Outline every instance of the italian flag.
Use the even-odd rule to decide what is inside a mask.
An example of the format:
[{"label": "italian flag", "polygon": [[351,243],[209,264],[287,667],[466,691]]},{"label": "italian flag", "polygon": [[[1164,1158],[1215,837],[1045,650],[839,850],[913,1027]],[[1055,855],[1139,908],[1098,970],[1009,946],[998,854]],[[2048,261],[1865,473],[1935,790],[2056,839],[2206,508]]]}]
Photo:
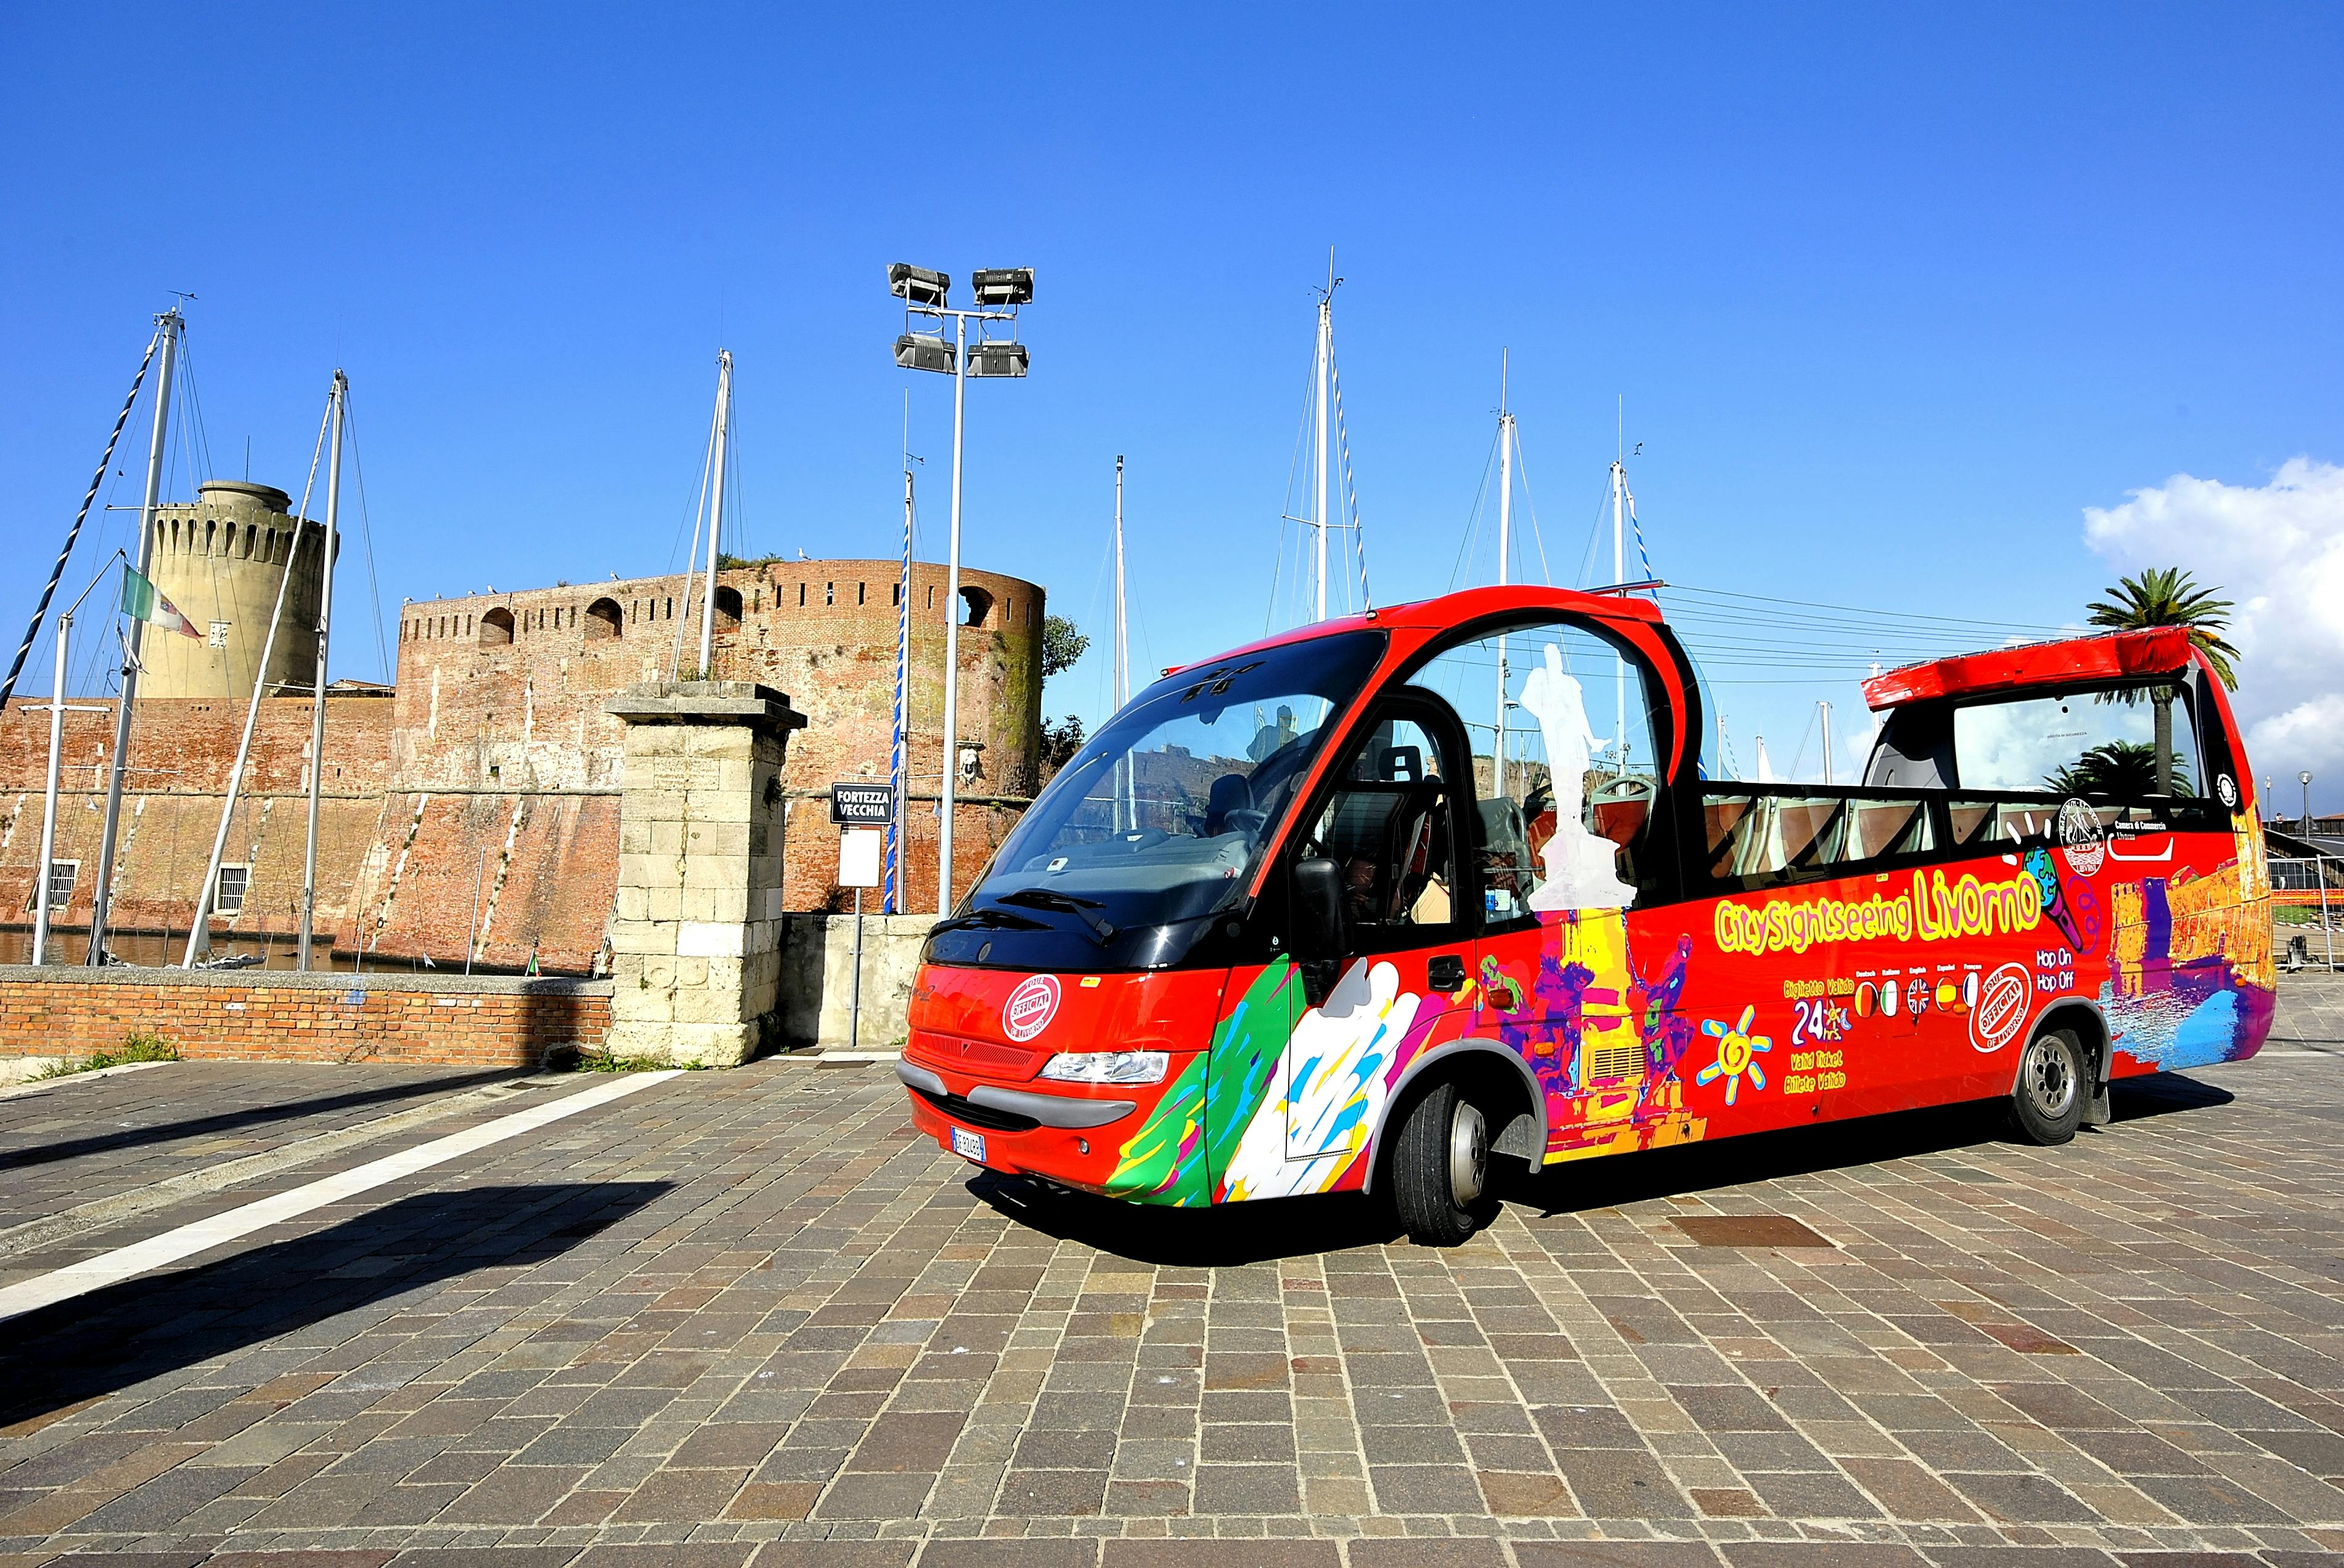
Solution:
[{"label": "italian flag", "polygon": [[123,612],[136,618],[194,639],[200,639],[201,635],[191,622],[147,579],[126,563],[121,606]]}]

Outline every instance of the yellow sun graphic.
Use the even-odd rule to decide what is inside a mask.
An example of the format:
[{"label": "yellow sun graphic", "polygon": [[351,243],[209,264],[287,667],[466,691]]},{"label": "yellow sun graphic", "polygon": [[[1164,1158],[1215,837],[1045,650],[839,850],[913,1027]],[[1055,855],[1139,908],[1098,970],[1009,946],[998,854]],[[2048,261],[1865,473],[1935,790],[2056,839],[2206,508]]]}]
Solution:
[{"label": "yellow sun graphic", "polygon": [[1753,1037],[1749,1032],[1754,1017],[1754,1006],[1745,1006],[1738,1021],[1731,1028],[1719,1020],[1703,1020],[1702,1033],[1719,1041],[1717,1060],[1699,1071],[1696,1083],[1705,1086],[1722,1075],[1727,1078],[1723,1098],[1727,1106],[1734,1105],[1741,1078],[1745,1073],[1754,1087],[1763,1091],[1767,1082],[1762,1067],[1753,1060],[1754,1055],[1771,1052],[1771,1037]]}]

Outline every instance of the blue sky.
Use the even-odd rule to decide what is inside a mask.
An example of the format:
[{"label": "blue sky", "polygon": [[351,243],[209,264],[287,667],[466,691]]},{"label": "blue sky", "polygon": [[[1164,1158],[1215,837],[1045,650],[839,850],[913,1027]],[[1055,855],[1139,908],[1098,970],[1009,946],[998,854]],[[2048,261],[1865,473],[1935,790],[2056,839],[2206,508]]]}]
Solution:
[{"label": "blue sky", "polygon": [[[967,558],[1045,582],[1056,610],[1105,632],[1099,583],[1116,453],[1127,454],[1138,663],[1160,665],[1260,632],[1308,363],[1313,288],[1336,247],[1343,392],[1376,597],[1388,602],[1448,587],[1482,474],[1504,348],[1539,522],[1557,577],[1577,575],[1623,399],[1634,485],[1657,571],[1673,583],[1877,610],[1886,652],[2074,620],[2117,560],[2086,543],[2083,514],[2182,475],[2260,495],[2288,459],[2344,462],[2342,14],[2331,6],[1622,8],[1456,22],[1421,9],[1189,8],[1153,24],[1088,8],[924,13],[962,31],[914,34],[886,7],[845,12],[520,7],[80,8],[17,5],[0,14],[0,159],[12,243],[0,248],[0,522],[12,549],[0,613],[12,649],[167,289],[192,290],[191,339],[215,470],[298,489],[330,369],[349,371],[386,624],[402,597],[668,570],[697,478],[717,348],[734,351],[748,541],[768,551],[884,555],[894,550],[903,391],[925,466],[924,536],[942,544],[950,384],[895,370],[884,264],[1036,267],[1031,379],[970,389]],[[1819,695],[1854,719],[1846,670],[1715,669],[1734,733],[1763,731],[1783,768]],[[2267,612],[2247,673],[2249,717],[2335,696],[2314,674],[2258,681],[2257,663],[2288,636],[2281,610]],[[1052,689],[1050,708],[1097,715],[1106,679],[1096,661]],[[376,674],[371,630],[345,626],[337,673]],[[2328,756],[2302,722],[2271,745]],[[1867,632],[1828,637],[1841,664]]]}]

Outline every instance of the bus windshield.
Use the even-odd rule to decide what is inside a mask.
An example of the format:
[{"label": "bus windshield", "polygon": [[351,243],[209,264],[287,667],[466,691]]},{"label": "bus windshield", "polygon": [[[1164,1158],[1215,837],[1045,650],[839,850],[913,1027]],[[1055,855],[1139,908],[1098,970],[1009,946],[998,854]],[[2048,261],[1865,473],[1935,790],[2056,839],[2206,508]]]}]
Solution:
[{"label": "bus windshield", "polygon": [[1202,923],[1242,899],[1259,857],[1283,819],[1332,722],[1349,704],[1384,650],[1384,634],[1365,631],[1315,638],[1188,669],[1152,685],[1090,740],[1051,782],[1000,850],[989,874],[974,893],[935,956],[984,943],[993,949],[982,962],[1036,968],[1155,966],[1176,961],[1187,946],[1177,927]]}]

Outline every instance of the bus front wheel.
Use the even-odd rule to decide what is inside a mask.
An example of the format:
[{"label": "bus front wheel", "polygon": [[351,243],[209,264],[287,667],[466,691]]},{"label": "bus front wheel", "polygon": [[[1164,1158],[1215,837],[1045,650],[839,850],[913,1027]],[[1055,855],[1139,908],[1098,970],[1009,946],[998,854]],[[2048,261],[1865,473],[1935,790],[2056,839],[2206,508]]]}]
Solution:
[{"label": "bus front wheel", "polygon": [[1393,1147],[1389,1186],[1397,1217],[1412,1241],[1426,1246],[1457,1246],[1492,1219],[1496,1208],[1488,1119],[1479,1107],[1461,1094],[1454,1081],[1443,1081],[1426,1092],[1407,1110]]},{"label": "bus front wheel", "polygon": [[2051,1030],[2036,1035],[2022,1053],[2009,1113],[2015,1130],[2025,1140],[2047,1147],[2069,1142],[2079,1125],[2091,1092],[2081,1041],[2068,1030]]}]

